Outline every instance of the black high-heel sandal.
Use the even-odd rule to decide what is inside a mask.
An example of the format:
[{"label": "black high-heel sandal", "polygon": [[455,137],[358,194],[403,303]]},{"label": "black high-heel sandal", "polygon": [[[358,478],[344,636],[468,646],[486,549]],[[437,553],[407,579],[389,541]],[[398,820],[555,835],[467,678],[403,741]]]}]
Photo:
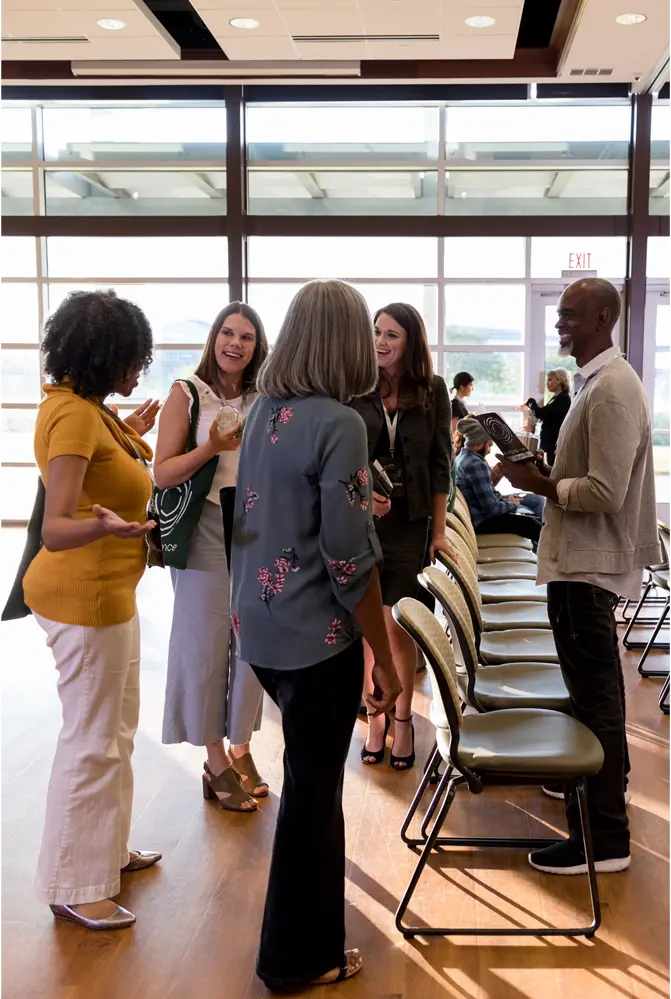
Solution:
[{"label": "black high-heel sandal", "polygon": [[413,767],[415,762],[415,732],[412,714],[408,719],[401,719],[395,715],[395,723],[411,723],[412,731],[412,751],[410,755],[405,757],[395,756],[393,752],[390,755],[390,766],[398,772],[403,772]]},{"label": "black high-heel sandal", "polygon": [[[390,716],[386,713],[385,718],[384,740],[382,748],[378,751],[372,751],[366,748],[367,737],[361,752],[361,759],[364,764],[369,765],[375,765],[381,763],[384,758],[386,750],[386,741],[390,725]],[[375,716],[367,712],[367,717],[373,717]]]}]

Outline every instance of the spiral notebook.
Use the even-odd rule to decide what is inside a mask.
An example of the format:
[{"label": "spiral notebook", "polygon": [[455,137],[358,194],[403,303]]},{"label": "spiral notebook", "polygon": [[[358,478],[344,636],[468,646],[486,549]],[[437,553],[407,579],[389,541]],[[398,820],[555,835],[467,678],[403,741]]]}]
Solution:
[{"label": "spiral notebook", "polygon": [[533,460],[534,456],[525,446],[510,427],[498,413],[485,413],[475,417],[498,447],[502,455],[508,460],[518,462]]}]

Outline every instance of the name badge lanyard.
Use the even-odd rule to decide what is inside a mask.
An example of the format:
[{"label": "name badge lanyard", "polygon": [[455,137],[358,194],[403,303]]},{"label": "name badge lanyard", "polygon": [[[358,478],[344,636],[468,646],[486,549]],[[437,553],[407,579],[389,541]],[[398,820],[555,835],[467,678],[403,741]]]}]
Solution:
[{"label": "name badge lanyard", "polygon": [[395,443],[398,419],[399,414],[398,409],[392,421],[386,408],[383,405],[384,414],[388,432],[390,447],[390,456],[392,460],[394,459]]}]

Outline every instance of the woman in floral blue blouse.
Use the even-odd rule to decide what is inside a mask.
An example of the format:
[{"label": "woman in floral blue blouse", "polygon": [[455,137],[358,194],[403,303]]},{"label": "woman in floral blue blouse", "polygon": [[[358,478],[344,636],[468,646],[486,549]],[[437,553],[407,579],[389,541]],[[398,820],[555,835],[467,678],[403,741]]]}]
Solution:
[{"label": "woman in floral blue blouse", "polygon": [[363,673],[363,637],[375,654],[374,692],[368,703],[372,714],[389,710],[400,690],[385,628],[378,571],[380,551],[373,525],[366,430],[362,418],[345,404],[371,391],[378,381],[371,319],[363,299],[352,287],[337,281],[314,281],[302,288],[292,301],[275,347],[258,378],[259,397],[247,420],[241,449],[232,555],[232,623],[239,641],[239,655],[251,664],[262,685],[280,709],[285,741],[284,777],[256,972],[270,989],[281,989],[342,980],[360,970],[362,963],[358,950],[345,950],[345,852],[342,794],[344,768],[359,704]]}]

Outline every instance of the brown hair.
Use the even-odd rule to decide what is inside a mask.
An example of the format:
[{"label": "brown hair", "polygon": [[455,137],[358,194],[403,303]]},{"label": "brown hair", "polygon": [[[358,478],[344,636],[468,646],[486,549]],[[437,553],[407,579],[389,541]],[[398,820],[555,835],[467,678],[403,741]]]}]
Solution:
[{"label": "brown hair", "polygon": [[245,369],[242,376],[242,388],[243,392],[255,391],[258,373],[268,354],[268,343],[263,324],[257,312],[245,303],[237,301],[229,304],[220,311],[213,322],[209,332],[207,341],[200,361],[195,371],[195,375],[200,378],[212,388],[217,388],[219,368],[215,356],[215,345],[217,337],[225,324],[225,320],[231,315],[238,314],[249,320],[255,329],[256,337],[255,349],[250,362]]},{"label": "brown hair", "polygon": [[364,299],[351,285],[337,280],[315,280],[305,285],[299,290],[290,304],[271,355],[260,373],[258,384],[260,395],[272,398],[285,398],[323,395],[347,404],[353,398],[369,394],[377,383],[377,364],[370,314]]},{"label": "brown hair", "polygon": [[[433,391],[433,365],[425,326],[422,317],[412,305],[404,303],[392,303],[376,311],[373,322],[377,324],[378,318],[383,314],[389,314],[407,333],[407,345],[404,360],[405,368],[399,382],[398,401],[398,408],[405,410],[419,408],[425,410],[431,407]],[[390,394],[391,388],[382,369],[379,369],[380,388],[383,398]]]}]

